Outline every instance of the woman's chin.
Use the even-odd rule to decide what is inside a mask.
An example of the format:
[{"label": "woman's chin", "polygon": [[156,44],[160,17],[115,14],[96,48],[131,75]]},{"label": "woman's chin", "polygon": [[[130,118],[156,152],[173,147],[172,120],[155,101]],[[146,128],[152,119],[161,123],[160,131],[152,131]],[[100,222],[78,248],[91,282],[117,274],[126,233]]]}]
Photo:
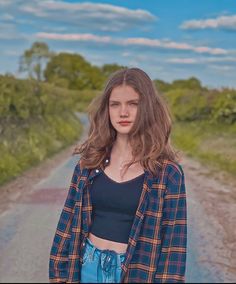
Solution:
[{"label": "woman's chin", "polygon": [[117,134],[120,135],[128,135],[130,131],[131,130],[117,130]]}]

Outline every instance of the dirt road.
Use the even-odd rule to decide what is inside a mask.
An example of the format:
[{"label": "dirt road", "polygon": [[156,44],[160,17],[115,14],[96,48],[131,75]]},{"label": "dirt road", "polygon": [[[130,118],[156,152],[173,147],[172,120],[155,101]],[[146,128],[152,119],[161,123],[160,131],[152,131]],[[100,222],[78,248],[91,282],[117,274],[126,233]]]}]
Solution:
[{"label": "dirt road", "polygon": [[[74,145],[40,165],[28,171],[20,177],[0,188],[0,283],[48,283],[48,260],[50,247],[57,223],[67,192],[73,169],[78,157],[71,157]],[[187,157],[183,157],[182,163],[185,174],[188,210],[188,247],[186,281],[190,283],[211,283],[235,282],[236,276],[236,181],[201,164]],[[87,124],[86,117],[82,115],[81,118],[86,126]],[[85,131],[82,139],[87,136]]]},{"label": "dirt road", "polygon": [[[189,282],[197,282],[196,280],[207,283],[213,282],[218,283],[224,283],[235,282],[236,278],[236,187],[236,180],[225,173],[218,172],[188,157],[184,157],[182,164],[184,169],[186,180],[186,184],[188,207],[188,253],[189,251],[187,270]],[[200,271],[197,272],[193,264],[191,266],[191,256],[195,263],[200,267]]]}]

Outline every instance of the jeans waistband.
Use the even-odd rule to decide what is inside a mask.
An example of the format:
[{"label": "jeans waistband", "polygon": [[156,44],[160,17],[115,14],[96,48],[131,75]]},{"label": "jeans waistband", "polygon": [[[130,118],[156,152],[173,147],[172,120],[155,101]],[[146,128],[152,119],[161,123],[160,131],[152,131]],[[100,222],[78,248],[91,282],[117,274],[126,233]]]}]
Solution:
[{"label": "jeans waistband", "polygon": [[115,255],[120,258],[120,259],[122,263],[125,257],[126,253],[118,253],[113,250],[103,250],[96,247],[88,237],[86,240],[87,245],[92,249],[93,249],[94,253],[98,255],[101,255],[99,254],[109,252]]}]

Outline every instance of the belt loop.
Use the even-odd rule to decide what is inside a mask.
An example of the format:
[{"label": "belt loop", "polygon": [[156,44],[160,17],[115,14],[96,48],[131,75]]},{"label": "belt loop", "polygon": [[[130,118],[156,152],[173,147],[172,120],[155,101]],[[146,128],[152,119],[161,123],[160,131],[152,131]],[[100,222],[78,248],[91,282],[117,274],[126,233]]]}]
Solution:
[{"label": "belt loop", "polygon": [[92,249],[90,253],[90,261],[94,261],[94,256],[96,249],[96,247],[92,246]]},{"label": "belt loop", "polygon": [[117,256],[117,266],[121,266],[121,257],[118,253]]}]

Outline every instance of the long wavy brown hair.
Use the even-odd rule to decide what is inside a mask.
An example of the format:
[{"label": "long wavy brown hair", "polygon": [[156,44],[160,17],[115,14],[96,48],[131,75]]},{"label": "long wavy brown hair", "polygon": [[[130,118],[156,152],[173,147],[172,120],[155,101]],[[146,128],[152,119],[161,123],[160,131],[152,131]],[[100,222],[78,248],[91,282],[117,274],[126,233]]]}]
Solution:
[{"label": "long wavy brown hair", "polygon": [[125,171],[133,164],[139,162],[143,168],[149,171],[156,176],[158,168],[162,167],[164,160],[169,160],[177,163],[179,159],[179,153],[171,146],[170,137],[172,122],[172,118],[167,103],[157,91],[150,77],[142,70],[138,68],[125,68],[117,71],[110,76],[102,94],[96,97],[90,104],[88,108],[88,114],[90,122],[90,128],[88,133],[88,137],[83,143],[78,145],[75,149],[74,154],[81,154],[80,163],[81,167],[91,169],[99,167],[105,169],[105,160],[109,157],[116,138],[116,131],[111,124],[109,116],[109,100],[112,90],[116,87],[124,84],[130,86],[139,94],[140,98],[135,122],[128,135],[129,140],[132,150],[133,159],[125,165]]}]

